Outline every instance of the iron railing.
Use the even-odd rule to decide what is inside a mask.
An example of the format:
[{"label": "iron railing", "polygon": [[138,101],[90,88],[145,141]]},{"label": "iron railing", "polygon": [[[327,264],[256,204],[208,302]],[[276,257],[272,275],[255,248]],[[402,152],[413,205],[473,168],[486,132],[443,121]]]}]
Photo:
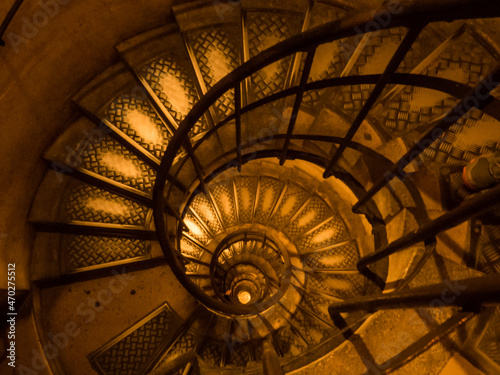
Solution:
[{"label": "iron railing", "polygon": [[[254,308],[243,306],[229,306],[208,296],[186,276],[175,245],[169,241],[166,212],[180,212],[174,216],[178,225],[182,223],[182,202],[175,201],[175,208],[170,200],[174,195],[174,187],[166,184],[168,178],[178,180],[179,173],[190,159],[194,167],[199,185],[192,193],[205,190],[205,183],[212,177],[209,170],[201,170],[195,151],[212,135],[223,126],[228,126],[234,119],[235,133],[235,148],[225,155],[233,160],[218,170],[235,166],[239,168],[249,158],[244,152],[251,145],[281,138],[285,140],[281,150],[264,150],[262,154],[254,153],[251,157],[278,156],[282,165],[289,158],[307,158],[303,152],[289,149],[291,139],[322,139],[339,145],[332,159],[324,163],[324,177],[329,177],[345,148],[355,148],[352,138],[387,84],[409,84],[442,90],[464,100],[431,130],[440,129],[445,130],[472,108],[481,109],[499,119],[499,101],[489,94],[500,77],[500,69],[496,68],[490,76],[492,85],[479,84],[480,90],[468,95],[469,87],[441,78],[395,72],[425,25],[433,22],[477,18],[500,17],[500,8],[495,0],[442,0],[438,2],[431,0],[424,0],[403,5],[399,14],[392,14],[386,25],[379,25],[379,29],[402,27],[408,28],[408,33],[382,75],[351,76],[308,82],[309,74],[316,48],[322,44],[356,35],[358,30],[367,30],[368,25],[375,23],[378,13],[368,12],[334,21],[302,33],[275,45],[246,62],[215,84],[194,106],[175,132],[162,159],[153,192],[154,218],[159,241],[172,270],[187,290],[209,309],[225,314],[244,314],[259,313]],[[373,91],[354,121],[346,136],[341,138],[294,134],[294,128],[304,93],[311,90],[357,83],[375,84]],[[306,53],[305,62],[299,84],[245,106],[241,102],[241,87],[250,76],[266,66],[297,53]],[[285,134],[277,134],[242,144],[242,115],[260,106],[295,94],[291,118]],[[386,257],[404,249],[410,244],[434,237],[439,232],[486,210],[484,203],[488,199],[483,196],[462,207],[428,223],[418,231],[398,240],[361,261],[357,267],[365,271],[369,263]],[[209,130],[205,136],[191,144],[188,135],[193,127],[221,97],[234,89],[235,112]],[[356,210],[372,198],[374,194],[390,182],[385,174],[355,205]],[[418,144],[421,152],[430,145],[427,133]],[[400,161],[389,168],[388,172],[401,170],[407,163]],[[486,196],[498,200],[499,188]],[[178,156],[183,147],[188,156],[179,161]],[[407,160],[413,160],[417,154],[409,152]],[[404,172],[397,177],[405,178]],[[383,9],[386,15],[391,10]]]}]

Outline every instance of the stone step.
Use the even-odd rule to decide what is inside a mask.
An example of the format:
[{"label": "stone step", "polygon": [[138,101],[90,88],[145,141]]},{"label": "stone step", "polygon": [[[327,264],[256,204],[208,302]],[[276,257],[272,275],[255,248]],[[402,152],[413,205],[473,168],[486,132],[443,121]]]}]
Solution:
[{"label": "stone step", "polygon": [[[398,356],[403,350],[426,334],[432,329],[457,313],[457,309],[450,307],[446,307],[446,301],[437,301],[435,305],[444,306],[440,309],[433,308],[405,309],[387,310],[374,313],[351,338],[319,361],[292,373],[304,375],[323,373],[327,367],[332,374],[358,373],[382,373],[387,367],[391,367],[405,359]],[[427,262],[420,273],[410,283],[410,287],[415,287],[434,284],[449,280],[457,280],[477,276],[478,272],[457,265],[435,254]],[[412,373],[429,373],[435,371],[436,366],[442,366],[453,354],[449,348],[450,342],[459,346],[463,339],[455,330],[446,340],[442,340],[394,372],[403,374]]]},{"label": "stone step", "polygon": [[[354,136],[353,141],[380,154],[381,161],[374,160],[370,155],[366,155],[357,150],[347,148],[339,161],[339,166],[350,172],[355,179],[368,190],[371,186],[374,180],[379,178],[387,168],[387,162],[393,162],[406,152],[406,146],[400,138],[391,141],[385,142],[378,133],[368,122],[364,121],[360,128]],[[411,194],[401,181],[393,180],[387,187],[381,190],[373,199],[380,211],[383,219],[397,214],[404,206],[409,208],[417,206]],[[308,129],[308,133],[341,138],[346,134],[351,124],[341,115],[335,113],[329,109],[322,109],[318,116],[312,122]],[[337,147],[323,142],[311,142],[316,144],[328,157],[332,156]],[[380,163],[385,158],[384,167]]]}]

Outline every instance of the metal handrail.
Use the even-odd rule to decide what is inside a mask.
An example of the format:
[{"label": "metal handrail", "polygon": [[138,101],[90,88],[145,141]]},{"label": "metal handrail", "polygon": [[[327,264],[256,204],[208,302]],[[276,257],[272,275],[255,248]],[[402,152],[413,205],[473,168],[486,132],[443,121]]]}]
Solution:
[{"label": "metal handrail", "polygon": [[[440,91],[454,97],[459,98],[466,96],[470,90],[470,86],[444,78],[419,74],[401,73],[395,73],[392,77],[391,84],[398,85],[406,85]],[[335,87],[365,84],[376,84],[382,75],[379,74],[371,74],[369,75],[336,77],[306,83],[305,92]],[[240,115],[246,114],[257,108],[282,99],[295,95],[299,91],[299,86],[294,86],[270,95],[245,106],[240,109]],[[237,119],[237,114],[236,112],[227,116],[205,132],[193,145],[194,151],[216,131],[230,122]],[[484,112],[500,122],[500,100],[496,98],[492,97],[492,104],[483,109]],[[348,148],[352,141],[344,140]],[[292,137],[296,135],[295,132]]]},{"label": "metal handrail", "polygon": [[331,316],[344,312],[360,311],[373,312],[381,310],[427,307],[439,307],[450,306],[460,307],[464,311],[478,313],[483,307],[500,304],[500,274],[495,274],[466,279],[453,283],[449,281],[442,283],[414,288],[396,292],[388,293],[383,293],[375,295],[356,297],[344,302],[334,303],[329,306],[329,312]]},{"label": "metal handrail", "polygon": [[431,221],[415,231],[411,232],[392,242],[383,248],[371,254],[364,257],[359,260],[357,266],[361,273],[365,272],[368,265],[394,254],[403,251],[408,247],[433,238],[438,234],[454,227],[471,218],[493,210],[500,206],[500,184],[495,187],[476,196],[466,201],[461,205]]},{"label": "metal handrail", "polygon": [[[356,35],[358,30],[374,31],[367,29],[380,13],[367,12],[341,19],[323,25],[297,35],[277,44],[244,63],[218,82],[196,103],[180,125],[170,142],[162,160],[153,191],[154,211],[154,219],[161,247],[175,274],[188,291],[197,297],[199,301],[209,308],[218,310],[223,313],[234,314],[242,314],[257,313],[254,309],[243,306],[228,306],[209,297],[185,275],[181,264],[168,240],[165,213],[167,206],[164,196],[164,192],[168,175],[181,147],[189,147],[189,156],[196,167],[198,162],[186,140],[191,129],[219,98],[229,91],[237,87],[246,79],[259,70],[287,56],[300,52],[307,52],[306,61],[311,59],[311,55],[319,45],[340,39]],[[496,0],[443,0],[437,3],[433,0],[423,0],[402,5],[399,14],[392,14],[387,25],[380,25],[379,29],[399,27],[407,27],[411,30],[420,28],[423,22],[451,21],[459,19],[500,17],[500,10]],[[293,116],[289,128],[288,140],[292,139],[293,123]],[[196,168],[200,184],[204,187],[204,178]],[[301,85],[297,93],[303,92],[305,79],[302,75]],[[287,143],[285,143],[281,162],[286,156]],[[236,103],[236,110],[241,117],[240,103]],[[390,9],[383,9],[378,11],[387,14]],[[237,118],[236,124],[242,119]],[[237,88],[235,94],[240,94]],[[239,144],[236,150],[241,150]]]},{"label": "metal handrail", "polygon": [[16,1],[12,6],[2,23],[0,25],[0,46],[4,46],[6,45],[4,39],[3,41],[3,37],[4,35],[6,30],[12,21],[17,12],[24,1],[25,0],[16,0]]}]

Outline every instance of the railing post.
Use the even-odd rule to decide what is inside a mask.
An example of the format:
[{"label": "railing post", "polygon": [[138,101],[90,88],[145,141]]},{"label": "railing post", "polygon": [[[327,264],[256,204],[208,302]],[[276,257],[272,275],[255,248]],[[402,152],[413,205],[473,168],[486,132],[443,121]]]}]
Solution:
[{"label": "railing post", "polygon": [[384,187],[395,177],[399,176],[400,178],[404,178],[404,168],[409,164],[446,131],[457,121],[473,108],[482,109],[495,99],[489,93],[500,84],[500,65],[499,65],[473,89],[470,94],[461,101],[435,126],[425,134],[419,142],[418,142],[377,181],[373,185],[357,203],[353,207],[353,212],[357,212],[360,206],[362,206]]}]

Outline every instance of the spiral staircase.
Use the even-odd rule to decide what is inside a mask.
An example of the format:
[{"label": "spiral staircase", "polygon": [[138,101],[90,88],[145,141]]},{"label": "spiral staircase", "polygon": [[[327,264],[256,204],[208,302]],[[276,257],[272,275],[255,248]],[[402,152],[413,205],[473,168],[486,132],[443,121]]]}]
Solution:
[{"label": "spiral staircase", "polygon": [[[335,0],[274,2],[256,0],[232,2],[195,1],[173,7],[176,23],[146,32],[116,46],[122,62],[102,72],[73,98],[80,115],[50,146],[43,157],[50,166],[34,200],[30,218],[37,231],[32,260],[33,308],[41,344],[48,343],[72,321],[82,332],[57,356],[45,355],[53,374],[178,374],[295,373],[300,374],[441,373],[456,353],[479,373],[494,373],[500,369],[498,341],[499,314],[495,307],[474,310],[460,309],[443,297],[439,308],[411,306],[389,310],[359,309],[339,315],[329,311],[329,306],[370,296],[382,296],[444,282],[454,283],[456,296],[461,294],[460,281],[499,272],[498,217],[474,211],[454,222],[458,227],[442,225],[430,238],[422,232],[438,217],[484,197],[461,187],[461,168],[475,157],[500,151],[498,91],[494,87],[452,122],[448,120],[482,82],[498,83],[500,50],[487,35],[488,23],[500,16],[500,9],[491,1],[458,1],[393,3],[374,12],[361,11],[349,3]],[[422,236],[364,268],[358,263],[414,233]],[[498,200],[498,188],[487,191],[490,204]],[[422,146],[438,126],[446,130]],[[129,293],[113,289],[112,282],[131,289]]]}]

